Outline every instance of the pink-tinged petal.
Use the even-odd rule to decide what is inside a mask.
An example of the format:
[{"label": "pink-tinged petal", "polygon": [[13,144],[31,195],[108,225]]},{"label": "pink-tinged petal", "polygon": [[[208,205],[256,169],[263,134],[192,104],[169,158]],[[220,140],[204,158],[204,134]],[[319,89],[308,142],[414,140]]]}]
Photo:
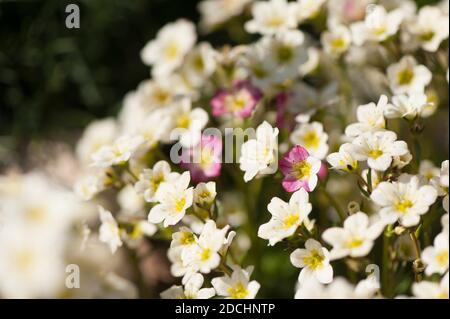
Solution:
[{"label": "pink-tinged petal", "polygon": [[215,96],[211,99],[210,104],[212,107],[212,114],[215,116],[220,116],[226,113],[227,113],[227,111],[225,107],[225,98],[226,98],[228,94],[225,90],[221,90],[217,92]]},{"label": "pink-tinged petal", "polygon": [[322,161],[320,169],[317,175],[318,175],[319,179],[323,181],[324,180],[325,180],[328,174],[328,169],[326,165]]},{"label": "pink-tinged petal", "polygon": [[295,145],[291,150],[289,153],[289,157],[296,161],[296,162],[306,160],[309,156],[309,154],[307,150],[303,147],[299,145]]},{"label": "pink-tinged petal", "polygon": [[286,178],[282,181],[282,185],[284,189],[288,192],[295,192],[301,189],[303,189],[308,192],[310,192],[311,191],[309,186],[307,182],[306,181],[298,180],[290,178]]}]

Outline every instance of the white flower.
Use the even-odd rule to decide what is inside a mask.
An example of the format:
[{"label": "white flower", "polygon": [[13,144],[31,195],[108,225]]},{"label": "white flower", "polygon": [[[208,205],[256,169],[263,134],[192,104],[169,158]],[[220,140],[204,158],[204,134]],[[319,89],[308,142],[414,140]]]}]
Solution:
[{"label": "white flower", "polygon": [[387,118],[404,118],[408,120],[413,120],[417,117],[421,116],[423,112],[429,105],[426,94],[420,93],[414,93],[409,95],[397,95],[392,98],[392,104],[388,104],[386,108],[384,113]]},{"label": "white flower", "polygon": [[285,31],[289,29],[295,29],[297,26],[297,4],[288,2],[285,0],[271,0],[269,1],[259,1],[253,4],[252,11],[253,19],[245,24],[245,29],[250,33],[259,33],[265,35],[274,34],[281,31]]},{"label": "white flower", "polygon": [[217,194],[216,189],[216,183],[214,182],[210,182],[206,183],[198,183],[194,190],[194,203],[199,206],[202,207],[206,207],[212,204]]},{"label": "white flower", "polygon": [[293,144],[302,146],[307,149],[308,153],[312,156],[316,158],[321,160],[325,158],[327,154],[329,149],[328,143],[328,135],[323,129],[323,125],[318,122],[314,122],[310,123],[301,124],[292,134],[290,139]]},{"label": "white flower", "polygon": [[375,5],[371,7],[371,11],[366,16],[365,21],[353,23],[351,26],[352,36],[355,44],[359,46],[367,42],[381,42],[396,34],[404,17],[402,10],[398,9],[392,11],[388,13],[384,7],[380,5]]},{"label": "white flower", "polygon": [[403,57],[399,62],[391,65],[387,69],[387,75],[390,87],[394,94],[419,93],[424,92],[425,87],[431,82],[432,74],[425,65],[418,65],[414,57],[408,55]]},{"label": "white flower", "polygon": [[384,228],[385,224],[380,222],[370,223],[368,216],[362,212],[357,212],[347,218],[344,222],[343,228],[337,227],[333,227],[326,229],[322,235],[324,241],[333,246],[333,248],[330,253],[332,260],[342,258],[347,256],[356,257],[362,257],[369,254],[374,244],[374,240],[380,235]]},{"label": "white flower", "polygon": [[245,172],[244,179],[247,182],[254,178],[258,174],[267,174],[275,171],[270,167],[277,162],[278,146],[277,138],[279,132],[277,128],[272,128],[270,124],[265,121],[260,125],[258,127],[256,131],[256,139],[252,139],[244,143],[241,147],[241,155],[239,161],[241,170]]},{"label": "white flower", "polygon": [[164,227],[177,224],[184,216],[188,208],[192,206],[193,200],[193,187],[189,188],[190,176],[189,172],[184,172],[177,179],[162,183],[158,188],[155,195],[155,199],[159,203],[150,210],[148,217],[149,222],[154,223],[160,223],[164,221]]},{"label": "white flower", "polygon": [[343,170],[344,171],[351,172],[355,171],[358,167],[358,161],[354,158],[352,154],[352,150],[353,146],[349,143],[344,143],[346,144],[341,145],[338,152],[332,153],[327,156],[327,160],[333,169]]},{"label": "white flower", "polygon": [[379,213],[382,219],[387,223],[391,224],[399,220],[402,225],[406,227],[416,226],[420,220],[420,216],[426,213],[437,198],[437,192],[432,186],[426,185],[421,186],[417,176],[412,176],[392,183],[386,182],[381,182],[376,189],[372,192],[371,197],[375,204],[379,205],[381,209]]},{"label": "white flower", "polygon": [[82,178],[77,181],[74,186],[74,191],[77,196],[81,199],[85,201],[89,201],[90,200],[103,189],[101,181],[99,177],[95,175],[89,175],[87,176]]},{"label": "white flower", "polygon": [[165,182],[171,183],[181,175],[175,172],[171,172],[170,164],[164,161],[159,161],[154,165],[152,169],[144,169],[140,175],[139,180],[135,185],[136,192],[139,194],[143,194],[145,201],[150,202],[155,202],[156,200],[155,196],[158,189],[161,184]]},{"label": "white flower", "polygon": [[192,108],[191,100],[188,98],[182,98],[181,100],[171,105],[170,109],[168,110],[172,123],[172,127],[173,129],[171,138],[179,138],[180,144],[184,147],[189,147],[197,145],[200,140],[201,134],[201,130],[204,128],[208,121],[208,114],[203,108]]},{"label": "white flower", "polygon": [[201,28],[205,31],[209,31],[217,27],[221,24],[225,22],[232,17],[240,14],[243,10],[245,6],[253,0],[205,0],[200,2],[198,7],[201,14],[201,19],[200,24]]},{"label": "white flower", "polygon": [[239,267],[234,266],[231,276],[227,275],[219,278],[214,278],[210,281],[219,296],[223,296],[229,299],[254,299],[260,287],[260,285],[256,280],[250,281],[250,277],[254,267],[249,267],[245,270]]},{"label": "white flower", "polygon": [[438,193],[438,195],[443,197],[443,205],[444,209],[448,214],[449,210],[449,161],[447,160],[443,162],[442,161],[441,167],[440,174],[432,179],[431,184],[437,189]]},{"label": "white flower", "polygon": [[141,59],[146,65],[153,66],[152,73],[154,77],[163,77],[168,75],[182,64],[184,57],[192,48],[196,40],[195,26],[191,22],[181,19],[175,22],[170,23],[163,27],[158,33],[156,39],[147,43],[141,52]]},{"label": "white flower", "polygon": [[101,148],[114,142],[117,135],[118,130],[116,121],[111,118],[108,118],[90,123],[84,131],[82,136],[78,142],[76,148],[76,153],[79,160],[85,164],[89,164],[91,160],[91,156]]},{"label": "white flower", "polygon": [[207,273],[219,266],[221,259],[219,252],[226,241],[225,237],[229,227],[229,225],[221,229],[218,229],[215,222],[209,219],[205,224],[199,237],[195,244],[183,249],[182,256],[183,264],[189,267],[194,271],[199,271],[203,273]]},{"label": "white flower", "polygon": [[206,42],[200,44],[189,52],[187,56],[183,65],[182,72],[189,84],[197,88],[202,86],[208,78],[208,77],[212,75],[216,68],[217,64],[217,54],[210,44]]},{"label": "white flower", "polygon": [[368,166],[373,169],[380,171],[384,171],[388,169],[392,162],[393,157],[403,155],[408,152],[407,144],[403,141],[397,141],[397,136],[394,132],[388,131],[379,131],[374,133],[368,132],[363,134],[354,139],[351,151],[356,160],[363,161],[367,160]]},{"label": "white flower", "polygon": [[264,63],[268,63],[268,68],[274,71],[274,80],[279,83],[283,82],[287,79],[293,78],[299,74],[299,69],[308,59],[308,54],[303,45],[304,41],[304,37],[303,33],[297,30],[290,30],[282,32],[276,33],[275,36],[266,36],[259,42],[266,55]]},{"label": "white flower", "polygon": [[191,276],[186,283],[184,287],[180,286],[173,286],[168,289],[164,291],[160,294],[162,299],[207,299],[212,298],[215,294],[214,288],[202,288],[204,281],[203,275],[196,273]]},{"label": "white flower", "polygon": [[433,246],[425,248],[422,253],[422,260],[426,265],[425,274],[429,276],[435,273],[438,273],[442,275],[448,271],[449,267],[449,238],[448,233],[442,232],[435,237]]},{"label": "white flower", "polygon": [[419,174],[424,177],[429,181],[431,181],[434,179],[439,178],[440,174],[440,169],[434,165],[432,161],[428,160],[423,160],[420,162],[419,169]]},{"label": "white flower", "polygon": [[288,204],[279,198],[274,197],[268,205],[268,209],[272,216],[269,222],[260,226],[258,232],[258,236],[269,241],[269,245],[272,246],[278,242],[294,234],[297,229],[308,216],[312,209],[312,206],[309,202],[309,194],[303,189],[301,189],[292,195]]},{"label": "white flower", "polygon": [[143,137],[139,135],[135,136],[124,136],[120,137],[111,145],[104,146],[92,155],[93,166],[105,168],[114,165],[119,165],[123,164],[129,160],[143,143],[144,141]]},{"label": "white flower", "polygon": [[379,289],[379,282],[374,278],[368,278],[360,281],[355,287],[342,277],[337,277],[333,282],[328,285],[324,285],[313,279],[301,284],[295,295],[295,299],[366,299],[373,298],[375,294]]},{"label": "white flower", "polygon": [[440,283],[436,283],[427,281],[423,281],[418,283],[414,283],[412,289],[413,294],[418,298],[425,299],[449,299],[449,275],[448,273],[441,279]]},{"label": "white flower", "polygon": [[136,133],[143,137],[146,149],[151,149],[155,147],[158,143],[165,140],[170,131],[170,125],[171,121],[163,110],[157,110],[154,111],[149,114],[135,127],[133,131],[136,131]]},{"label": "white flower", "polygon": [[329,31],[324,32],[321,37],[321,42],[324,48],[325,52],[334,57],[338,57],[344,53],[348,50],[351,44],[351,34],[348,28],[342,25],[331,26]]},{"label": "white flower", "polygon": [[305,244],[305,249],[296,249],[290,256],[291,263],[298,268],[303,268],[300,273],[299,278],[300,284],[312,279],[314,279],[324,284],[332,282],[333,278],[333,269],[329,262],[329,253],[327,249],[323,247],[319,242],[313,239],[308,239]]},{"label": "white flower", "polygon": [[316,17],[319,13],[323,4],[328,0],[297,0],[298,4],[297,9],[297,17],[300,22]]},{"label": "white flower", "polygon": [[345,131],[345,134],[350,137],[356,137],[364,133],[369,132],[373,132],[377,131],[384,130],[386,126],[385,118],[383,113],[386,108],[388,104],[388,98],[384,95],[382,95],[379,100],[377,104],[373,103],[362,105],[357,108],[357,118],[358,122],[353,124],[348,125]]},{"label": "white flower", "polygon": [[145,203],[143,196],[136,191],[132,184],[128,184],[121,189],[117,196],[117,202],[121,208],[121,212],[127,215],[134,215],[139,214],[143,210]]},{"label": "white flower", "polygon": [[430,52],[434,52],[438,50],[441,43],[443,41],[449,37],[449,19],[448,14],[446,14],[439,8],[431,6],[426,6],[421,8],[416,18],[408,26],[408,30],[415,38],[423,49]]},{"label": "white flower", "polygon": [[116,221],[110,212],[104,209],[104,207],[98,206],[101,224],[99,230],[99,240],[104,243],[108,244],[112,254],[116,252],[117,248],[122,246],[122,241],[120,235],[120,230]]}]

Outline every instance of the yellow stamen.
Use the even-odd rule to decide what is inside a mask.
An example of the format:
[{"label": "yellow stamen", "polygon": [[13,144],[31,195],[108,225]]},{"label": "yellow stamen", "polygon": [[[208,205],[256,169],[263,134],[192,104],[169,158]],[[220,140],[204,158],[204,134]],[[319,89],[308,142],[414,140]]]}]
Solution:
[{"label": "yellow stamen", "polygon": [[249,293],[245,286],[240,282],[235,285],[235,286],[228,288],[228,292],[230,297],[233,299],[244,299],[248,294]]},{"label": "yellow stamen", "polygon": [[323,255],[318,252],[317,250],[312,250],[314,251],[311,251],[310,255],[304,257],[304,263],[309,267],[314,270],[321,266],[324,260],[325,259]]}]

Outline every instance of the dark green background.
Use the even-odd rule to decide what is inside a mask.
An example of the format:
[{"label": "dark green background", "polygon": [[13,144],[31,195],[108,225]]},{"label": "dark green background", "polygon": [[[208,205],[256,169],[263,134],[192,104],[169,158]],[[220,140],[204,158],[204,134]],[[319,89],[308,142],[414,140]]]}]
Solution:
[{"label": "dark green background", "polygon": [[[94,119],[116,114],[125,93],[135,88],[139,82],[149,76],[149,69],[143,65],[139,57],[139,52],[146,42],[154,36],[158,29],[166,23],[182,17],[198,22],[197,0],[110,0],[60,1],[56,0],[40,1],[0,1],[0,143],[9,145],[8,149],[14,150],[19,145],[25,144],[32,138],[56,138],[66,139],[80,131],[87,123]],[[68,3],[76,3],[80,5],[81,17],[81,29],[70,29],[65,28],[65,8]],[[206,39],[214,44],[230,42],[224,32],[211,35]],[[431,2],[427,0],[420,3]]]}]

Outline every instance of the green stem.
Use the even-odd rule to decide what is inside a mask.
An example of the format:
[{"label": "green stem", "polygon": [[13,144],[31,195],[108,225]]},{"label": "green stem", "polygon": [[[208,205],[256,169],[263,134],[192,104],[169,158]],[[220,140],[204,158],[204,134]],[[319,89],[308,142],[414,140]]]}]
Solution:
[{"label": "green stem", "polygon": [[331,204],[338,214],[342,222],[344,222],[347,217],[348,217],[344,210],[341,208],[339,204],[331,194],[327,191],[325,187],[322,187],[321,189],[323,193],[328,200],[330,204]]}]

